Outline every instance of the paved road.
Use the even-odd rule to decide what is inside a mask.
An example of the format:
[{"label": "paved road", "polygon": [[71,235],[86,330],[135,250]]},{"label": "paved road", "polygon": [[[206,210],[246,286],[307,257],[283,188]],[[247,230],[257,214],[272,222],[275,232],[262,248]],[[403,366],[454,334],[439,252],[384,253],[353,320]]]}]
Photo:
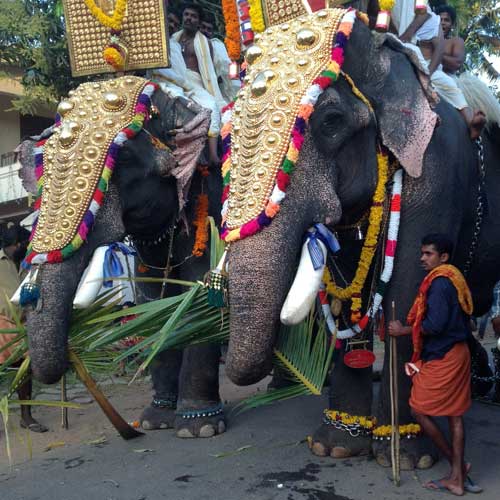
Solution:
[{"label": "paved road", "polygon": [[[342,461],[313,457],[302,440],[317,426],[322,409],[326,402],[324,397],[303,397],[229,418],[229,431],[224,435],[204,440],[182,440],[175,438],[171,431],[150,432],[146,436],[127,442],[117,436],[98,446],[82,445],[68,449],[56,449],[28,463],[15,467],[12,471],[0,470],[0,500],[189,500],[251,500],[255,499],[272,500],[423,500],[440,498],[443,494],[424,490],[420,485],[425,480],[441,477],[447,468],[442,461],[430,471],[402,472],[402,485],[397,489],[390,481],[390,469],[382,469],[370,458],[358,458]],[[483,500],[497,500],[500,496],[500,424],[500,408],[475,402],[466,419],[468,433],[467,458],[473,462],[473,478],[484,487],[485,492],[477,497]]]}]

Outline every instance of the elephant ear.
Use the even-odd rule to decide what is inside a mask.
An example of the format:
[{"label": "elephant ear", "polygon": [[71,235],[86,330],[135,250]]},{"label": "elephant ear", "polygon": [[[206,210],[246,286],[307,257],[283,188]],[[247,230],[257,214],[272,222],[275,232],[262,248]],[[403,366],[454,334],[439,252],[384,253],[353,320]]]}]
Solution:
[{"label": "elephant ear", "polygon": [[426,79],[421,68],[416,67],[416,61],[408,61],[408,56],[397,52],[405,52],[403,44],[398,41],[394,41],[388,36],[380,36],[377,40],[377,50],[379,54],[379,62],[386,76],[381,85],[381,94],[377,100],[376,113],[382,142],[395,156],[408,174],[412,177],[419,177],[422,172],[423,157],[434,132],[437,123],[438,117],[431,107],[436,101],[425,84]]},{"label": "elephant ear", "polygon": [[181,128],[175,130],[175,138],[176,148],[173,154],[177,162],[177,166],[171,172],[177,181],[179,200],[179,210],[183,208],[187,200],[189,190],[192,178],[199,160],[199,158],[206,144],[210,122],[210,111],[195,104],[184,100],[191,111],[197,113]]}]

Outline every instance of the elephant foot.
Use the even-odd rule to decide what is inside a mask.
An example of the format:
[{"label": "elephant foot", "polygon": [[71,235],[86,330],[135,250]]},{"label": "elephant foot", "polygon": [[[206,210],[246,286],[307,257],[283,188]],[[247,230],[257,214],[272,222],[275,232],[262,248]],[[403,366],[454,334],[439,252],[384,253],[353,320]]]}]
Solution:
[{"label": "elephant foot", "polygon": [[181,409],[176,412],[175,426],[177,438],[208,438],[225,432],[226,426],[222,403],[214,406],[197,409]]},{"label": "elephant foot", "polygon": [[145,430],[160,430],[173,428],[176,416],[175,411],[175,405],[165,406],[160,406],[153,401],[149,407],[145,408],[140,417],[140,421],[141,427]]},{"label": "elephant foot", "polygon": [[364,435],[353,436],[347,431],[337,429],[330,425],[326,424],[322,424],[316,431],[309,443],[310,448],[312,453],[322,457],[329,456],[333,458],[347,458],[355,456],[365,455],[369,454],[371,445],[371,437]]},{"label": "elephant foot", "polygon": [[[428,469],[432,467],[437,460],[437,456],[428,441],[421,438],[416,438],[408,439],[402,437],[400,441],[400,470],[409,471],[416,469]],[[391,467],[391,440],[378,440],[373,442],[373,453],[378,464],[383,467]]]}]

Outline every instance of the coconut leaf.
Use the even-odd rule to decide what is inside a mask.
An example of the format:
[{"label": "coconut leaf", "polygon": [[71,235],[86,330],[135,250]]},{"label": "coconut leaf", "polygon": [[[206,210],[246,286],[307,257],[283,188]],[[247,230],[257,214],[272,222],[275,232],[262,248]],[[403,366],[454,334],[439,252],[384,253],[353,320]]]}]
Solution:
[{"label": "coconut leaf", "polygon": [[317,321],[314,311],[299,325],[288,327],[282,325],[279,332],[277,344],[274,353],[277,364],[288,373],[291,378],[297,382],[295,385],[279,389],[273,389],[246,399],[237,405],[236,409],[238,413],[279,401],[307,394],[320,395],[329,370],[337,335],[330,336],[326,329],[324,321]]}]

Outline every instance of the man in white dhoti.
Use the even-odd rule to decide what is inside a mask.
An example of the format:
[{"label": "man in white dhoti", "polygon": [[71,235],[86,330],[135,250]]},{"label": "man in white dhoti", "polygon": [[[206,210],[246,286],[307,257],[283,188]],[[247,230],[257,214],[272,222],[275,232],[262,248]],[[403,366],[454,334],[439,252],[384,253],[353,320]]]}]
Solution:
[{"label": "man in white dhoti", "polygon": [[423,68],[428,71],[431,81],[439,95],[460,111],[470,131],[470,135],[472,139],[478,138],[485,123],[485,117],[483,112],[479,110],[473,111],[468,105],[462,92],[454,79],[444,72],[441,64],[444,51],[444,38],[440,22],[440,17],[427,6],[427,14],[414,15],[414,0],[397,0],[392,12],[392,20],[400,38],[408,48],[412,49],[418,57]]},{"label": "man in white dhoti", "polygon": [[212,57],[213,49],[208,39],[198,30],[203,17],[203,11],[199,5],[193,4],[187,4],[184,8],[182,16],[183,24],[183,29],[173,35],[172,39],[179,43],[186,68],[186,85],[191,93],[187,95],[200,105],[211,110],[212,114],[208,140],[210,160],[214,164],[219,163],[217,148],[218,137],[220,130],[220,110],[227,104],[220,91]]},{"label": "man in white dhoti", "polygon": [[228,102],[232,102],[236,96],[241,84],[239,80],[232,80],[229,76],[229,66],[231,62],[225,45],[222,40],[214,37],[215,26],[214,21],[210,18],[206,17],[200,24],[200,30],[211,42],[213,49],[213,56],[214,64],[221,92],[224,98]]}]

